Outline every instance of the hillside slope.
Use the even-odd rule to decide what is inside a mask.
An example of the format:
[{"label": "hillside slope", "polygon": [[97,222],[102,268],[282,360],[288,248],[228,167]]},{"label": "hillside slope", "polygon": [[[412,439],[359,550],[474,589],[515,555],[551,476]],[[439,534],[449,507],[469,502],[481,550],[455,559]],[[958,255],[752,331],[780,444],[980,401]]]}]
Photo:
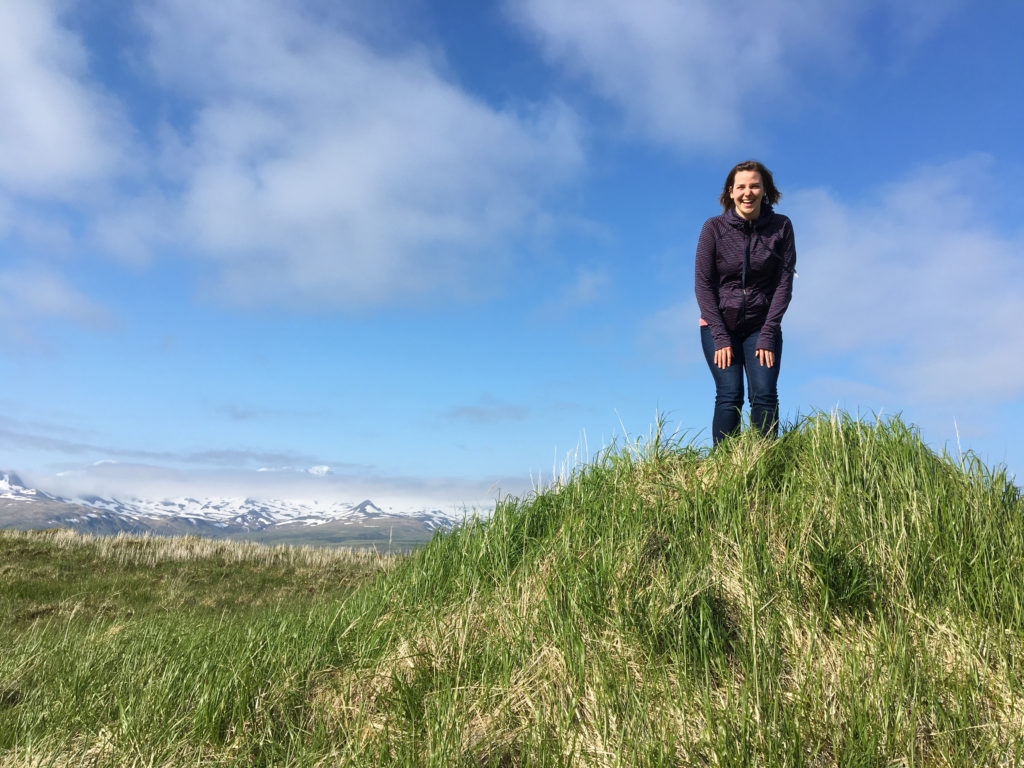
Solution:
[{"label": "hillside slope", "polygon": [[363,621],[363,626],[384,627],[375,667],[339,676],[354,708],[337,709],[361,725],[373,749],[423,755],[472,755],[481,764],[673,765],[678,764],[873,765],[904,761],[916,765],[1018,764],[1024,753],[1024,507],[1018,487],[969,457],[961,465],[936,456],[899,420],[875,424],[822,415],[806,421],[771,445],[747,435],[709,456],[653,437],[647,444],[609,453],[560,488],[501,506],[492,523],[438,540],[385,585],[387,612]]},{"label": "hillside slope", "polygon": [[[15,654],[0,661],[0,678],[37,681],[42,692],[17,698],[0,733],[10,766],[90,750],[115,764],[206,765],[655,766],[668,765],[1013,765],[1024,761],[1024,501],[1001,471],[937,456],[900,420],[865,424],[838,414],[808,418],[773,444],[746,434],[709,454],[653,435],[648,441],[610,450],[556,488],[499,503],[493,518],[440,537],[339,606],[320,605],[300,616],[260,618],[230,633],[131,624],[111,636],[99,618],[88,631],[72,632],[73,621],[18,636]],[[78,669],[44,660],[67,646],[69,636],[93,655],[82,691],[60,680]]]}]

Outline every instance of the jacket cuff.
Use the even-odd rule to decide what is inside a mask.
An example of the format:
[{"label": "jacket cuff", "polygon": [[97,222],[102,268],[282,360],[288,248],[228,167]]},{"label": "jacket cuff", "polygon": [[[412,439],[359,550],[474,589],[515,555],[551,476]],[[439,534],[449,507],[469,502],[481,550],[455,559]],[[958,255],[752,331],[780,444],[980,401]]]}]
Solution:
[{"label": "jacket cuff", "polygon": [[766,332],[764,328],[761,329],[756,347],[757,350],[765,350],[774,351],[776,346],[776,332],[772,330]]},{"label": "jacket cuff", "polygon": [[712,330],[712,336],[714,344],[716,350],[732,346],[732,340],[730,335],[726,332]]}]

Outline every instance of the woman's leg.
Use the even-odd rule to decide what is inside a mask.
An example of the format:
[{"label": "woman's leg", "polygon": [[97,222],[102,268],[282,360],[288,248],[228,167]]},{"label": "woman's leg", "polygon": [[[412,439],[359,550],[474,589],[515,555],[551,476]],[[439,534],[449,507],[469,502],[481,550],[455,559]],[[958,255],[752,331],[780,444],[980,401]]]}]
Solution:
[{"label": "woman's leg", "polygon": [[782,333],[778,332],[774,353],[774,364],[771,368],[761,365],[755,353],[760,331],[757,331],[745,338],[743,344],[751,410],[751,423],[754,428],[758,429],[766,436],[774,437],[778,435],[778,414],[779,406],[777,390],[777,383],[781,364],[782,348]]},{"label": "woman's leg", "polygon": [[715,406],[712,427],[713,444],[717,445],[726,436],[736,433],[739,429],[744,392],[743,385],[743,350],[741,345],[733,343],[733,360],[732,365],[724,369],[717,367],[714,361],[715,348],[710,329],[706,326],[701,326],[702,347],[716,386]]}]

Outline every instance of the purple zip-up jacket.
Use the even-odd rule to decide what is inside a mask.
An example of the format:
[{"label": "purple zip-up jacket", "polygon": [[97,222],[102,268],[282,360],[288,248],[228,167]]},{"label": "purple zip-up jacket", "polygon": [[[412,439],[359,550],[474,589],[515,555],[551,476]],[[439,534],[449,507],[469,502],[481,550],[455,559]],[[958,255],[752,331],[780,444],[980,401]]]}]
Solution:
[{"label": "purple zip-up jacket", "polygon": [[795,242],[792,224],[788,217],[775,213],[767,202],[763,202],[759,219],[747,222],[732,209],[705,222],[698,241],[695,271],[695,291],[702,318],[710,328],[716,350],[732,346],[731,334],[746,336],[760,328],[757,349],[773,349],[780,331],[782,318],[791,300],[796,260]]}]

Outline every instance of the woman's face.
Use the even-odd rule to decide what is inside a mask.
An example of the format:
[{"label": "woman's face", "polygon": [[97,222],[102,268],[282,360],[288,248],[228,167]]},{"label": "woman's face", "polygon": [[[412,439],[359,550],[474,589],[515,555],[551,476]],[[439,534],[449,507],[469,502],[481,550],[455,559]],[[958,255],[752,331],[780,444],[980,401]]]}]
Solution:
[{"label": "woman's face", "polygon": [[764,191],[761,176],[758,171],[748,171],[742,170],[736,172],[730,192],[731,198],[735,206],[736,213],[743,219],[752,220],[759,218],[761,205],[764,195]]}]

